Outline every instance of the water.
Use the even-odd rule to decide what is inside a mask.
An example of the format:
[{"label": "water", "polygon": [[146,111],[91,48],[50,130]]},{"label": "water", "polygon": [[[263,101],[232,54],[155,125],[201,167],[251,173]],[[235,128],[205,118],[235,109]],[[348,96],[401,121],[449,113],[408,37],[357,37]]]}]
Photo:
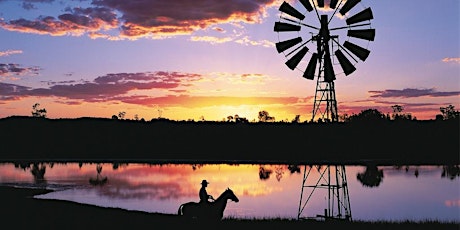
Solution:
[{"label": "water", "polygon": [[[176,214],[180,204],[190,201],[199,201],[198,194],[201,181],[205,179],[210,182],[207,188],[208,193],[217,198],[226,188],[231,188],[239,199],[238,203],[229,201],[224,212],[224,217],[245,218],[280,218],[297,219],[297,217],[309,218],[324,214],[329,202],[328,189],[322,189],[318,186],[304,187],[302,201],[300,197],[303,185],[314,185],[319,181],[318,185],[327,183],[327,174],[320,175],[329,167],[325,166],[305,166],[242,164],[161,164],[59,163],[22,164],[4,163],[0,164],[0,184],[20,187],[47,188],[55,191],[34,197],[40,199],[51,199],[66,200],[106,207],[113,207],[157,213]],[[451,167],[434,165],[410,166],[382,166],[368,167],[360,165],[346,165],[344,174],[347,190],[343,188],[338,192],[348,191],[349,207],[348,211],[353,220],[375,221],[379,220],[402,221],[408,220],[417,221],[433,220],[460,222],[460,183],[458,166]],[[303,184],[304,170],[311,171]],[[335,184],[335,173],[330,180]],[[340,198],[340,203],[346,202],[346,198]],[[333,200],[335,207],[338,200]],[[305,200],[311,194],[310,200]],[[298,209],[303,206],[302,212]]]}]

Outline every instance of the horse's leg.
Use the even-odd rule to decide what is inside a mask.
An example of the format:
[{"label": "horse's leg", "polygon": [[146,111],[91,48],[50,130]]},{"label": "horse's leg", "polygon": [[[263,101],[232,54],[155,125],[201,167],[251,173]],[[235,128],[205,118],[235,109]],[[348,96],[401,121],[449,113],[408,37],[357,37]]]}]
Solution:
[{"label": "horse's leg", "polygon": [[181,204],[178,209],[178,215],[183,215],[182,209],[184,205],[185,204]]}]

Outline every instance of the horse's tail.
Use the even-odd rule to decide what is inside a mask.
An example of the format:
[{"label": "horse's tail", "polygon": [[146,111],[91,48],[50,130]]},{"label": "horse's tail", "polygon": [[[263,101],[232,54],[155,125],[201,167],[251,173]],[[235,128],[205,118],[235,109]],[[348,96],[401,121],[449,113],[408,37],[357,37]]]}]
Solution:
[{"label": "horse's tail", "polygon": [[182,209],[183,205],[184,204],[181,204],[178,209],[178,215],[183,215]]}]

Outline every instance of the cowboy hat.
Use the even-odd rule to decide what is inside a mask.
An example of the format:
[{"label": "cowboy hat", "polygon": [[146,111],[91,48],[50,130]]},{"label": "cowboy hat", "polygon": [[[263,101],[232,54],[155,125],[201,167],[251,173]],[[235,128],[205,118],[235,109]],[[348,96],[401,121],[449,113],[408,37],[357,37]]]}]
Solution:
[{"label": "cowboy hat", "polygon": [[205,180],[202,180],[201,184],[208,184],[210,183]]}]

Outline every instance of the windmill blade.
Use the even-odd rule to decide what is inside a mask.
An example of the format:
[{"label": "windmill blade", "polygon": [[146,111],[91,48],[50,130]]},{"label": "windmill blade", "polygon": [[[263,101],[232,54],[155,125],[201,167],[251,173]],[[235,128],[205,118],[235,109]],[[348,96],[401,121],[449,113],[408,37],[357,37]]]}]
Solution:
[{"label": "windmill blade", "polygon": [[324,6],[324,0],[317,0],[317,3],[318,7],[323,8]]},{"label": "windmill blade", "polygon": [[302,20],[306,17],[303,14],[298,11],[288,3],[284,1],[281,5],[279,9],[280,11],[285,13],[291,16],[300,19],[298,20]]},{"label": "windmill blade", "polygon": [[337,5],[338,1],[339,0],[331,0],[330,3],[330,8],[335,9]]},{"label": "windmill blade", "polygon": [[344,71],[345,75],[348,75],[355,71],[356,69],[353,64],[349,61],[341,51],[342,50],[338,50],[334,52],[341,66]]},{"label": "windmill blade", "polygon": [[343,6],[339,11],[343,17],[350,9],[351,9],[362,0],[347,0]]},{"label": "windmill blade", "polygon": [[276,43],[276,48],[278,52],[279,53],[280,53],[292,47],[297,44],[301,43],[302,42],[302,38],[300,37],[296,37],[298,38],[295,38],[288,40]]},{"label": "windmill blade", "polygon": [[281,32],[296,31],[300,31],[301,27],[300,26],[287,23],[279,22],[275,22],[274,31],[277,32]]},{"label": "windmill blade", "polygon": [[311,12],[313,9],[312,5],[311,5],[309,0],[299,0],[302,4],[307,10],[309,12]]},{"label": "windmill blade", "polygon": [[365,61],[367,58],[370,52],[370,51],[353,43],[346,41],[345,41],[343,45],[346,48],[363,61]]},{"label": "windmill blade", "polygon": [[358,23],[364,21],[373,19],[373,14],[371,9],[369,8],[368,8],[364,10],[345,20],[347,25]]},{"label": "windmill blade", "polygon": [[365,29],[361,30],[349,30],[347,33],[347,35],[353,37],[363,39],[370,41],[374,41],[375,35],[375,29]]},{"label": "windmill blade", "polygon": [[329,52],[325,52],[327,53],[324,56],[324,78],[326,82],[331,82],[335,80],[335,75],[331,60]]},{"label": "windmill blade", "polygon": [[285,63],[291,70],[294,70],[306,54],[308,52],[308,48],[304,46],[299,52],[298,52],[290,59]]},{"label": "windmill blade", "polygon": [[305,71],[303,75],[303,77],[307,78],[308,79],[313,80],[315,72],[318,59],[318,55],[317,53],[313,53],[311,58]]}]

